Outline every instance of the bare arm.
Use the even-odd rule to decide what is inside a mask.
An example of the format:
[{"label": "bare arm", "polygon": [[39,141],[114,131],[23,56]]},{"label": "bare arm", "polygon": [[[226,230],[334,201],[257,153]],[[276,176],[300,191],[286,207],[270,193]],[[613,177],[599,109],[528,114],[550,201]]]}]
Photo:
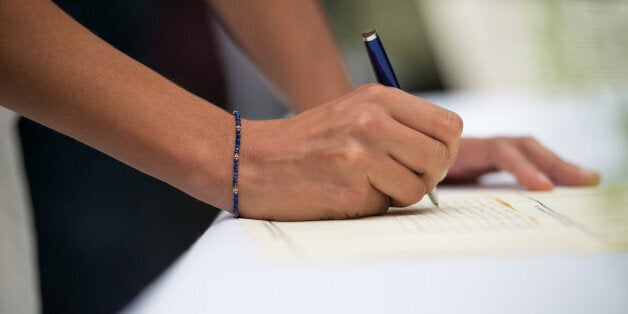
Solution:
[{"label": "bare arm", "polygon": [[144,66],[116,50],[84,28],[49,1],[33,0],[4,0],[0,5],[0,104],[102,151],[146,173],[156,177],[198,198],[224,209],[230,207],[230,156],[233,122],[229,114],[180,88]]},{"label": "bare arm", "polygon": [[317,1],[305,0],[228,0],[207,0],[210,5],[228,31],[275,85],[295,110],[299,112],[320,105],[344,95],[354,88],[339,51]]},{"label": "bare arm", "polygon": [[[230,210],[232,193],[230,185],[234,128],[233,118],[229,114],[182,89],[111,47],[82,27],[48,0],[4,0],[0,5],[0,103],[21,114],[75,138],[175,187],[195,197],[225,210]],[[431,190],[454,162],[462,129],[460,118],[451,112],[398,90],[377,85],[368,85],[289,119],[261,121],[242,120],[243,135],[240,159],[240,212],[245,217],[266,219],[295,220],[355,217],[384,212],[390,205],[408,205],[422,198],[425,192]],[[330,90],[326,97],[342,92],[328,80],[329,87],[307,86],[311,90]],[[311,92],[305,99],[311,100],[305,107],[317,102],[321,94]],[[286,90],[306,86],[288,80]],[[338,72],[330,77],[345,76]]]},{"label": "bare arm", "polygon": [[[75,138],[212,205],[230,211],[232,203],[231,184],[234,130],[233,116],[182,89],[108,45],[74,21],[51,2],[40,0],[4,0],[0,5],[0,103],[23,115]],[[389,204],[406,205],[417,201],[441,178],[452,163],[458,149],[461,121],[455,114],[396,89],[371,84],[289,119],[261,121],[242,120],[242,144],[240,154],[240,212],[243,217],[267,219],[293,220],[355,217],[385,212]],[[297,86],[315,91],[303,99],[317,98],[318,86]]]}]

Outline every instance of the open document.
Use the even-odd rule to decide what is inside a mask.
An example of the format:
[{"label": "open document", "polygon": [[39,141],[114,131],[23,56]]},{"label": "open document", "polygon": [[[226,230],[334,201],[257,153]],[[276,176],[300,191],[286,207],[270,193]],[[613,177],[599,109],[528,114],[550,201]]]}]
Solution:
[{"label": "open document", "polygon": [[572,188],[562,187],[550,192],[534,192],[522,190],[490,189],[439,189],[440,208],[435,207],[426,199],[412,206],[404,208],[392,208],[386,215],[350,220],[302,222],[279,222],[241,219],[247,232],[266,255],[275,260],[317,259],[393,258],[419,256],[433,256],[496,253],[628,250],[628,185],[587,188]]}]

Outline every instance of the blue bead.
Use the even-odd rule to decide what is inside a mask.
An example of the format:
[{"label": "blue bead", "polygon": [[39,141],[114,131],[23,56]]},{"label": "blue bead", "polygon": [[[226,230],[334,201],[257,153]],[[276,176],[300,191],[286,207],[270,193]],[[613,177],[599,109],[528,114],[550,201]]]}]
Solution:
[{"label": "blue bead", "polygon": [[[235,137],[234,154],[239,154],[241,142],[241,119],[240,114],[238,110],[234,110],[233,114],[235,118],[236,125],[235,132]],[[233,178],[232,183],[233,189],[237,189],[238,176],[239,170],[239,162],[234,155],[233,170]],[[233,210],[232,212],[235,218],[239,217],[238,206],[238,201],[239,199],[238,192],[234,192],[233,200],[234,204],[233,205]]]}]

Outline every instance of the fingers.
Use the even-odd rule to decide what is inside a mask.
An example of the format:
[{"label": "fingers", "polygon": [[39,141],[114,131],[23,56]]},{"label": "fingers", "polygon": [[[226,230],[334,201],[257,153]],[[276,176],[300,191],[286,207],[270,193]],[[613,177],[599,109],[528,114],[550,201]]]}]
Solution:
[{"label": "fingers", "polygon": [[421,200],[426,191],[426,185],[421,177],[407,168],[401,165],[396,161],[389,157],[383,157],[370,164],[367,173],[369,180],[374,187],[391,198],[393,206],[403,207],[411,205]]},{"label": "fingers", "polygon": [[390,117],[385,115],[362,113],[352,130],[353,139],[342,147],[342,155],[348,165],[363,165],[359,168],[366,173],[370,183],[375,189],[392,198],[394,206],[408,206],[420,200],[428,187],[431,191],[444,174],[453,157],[447,147],[442,143],[399,123]]},{"label": "fingers", "polygon": [[597,185],[600,180],[599,174],[585,170],[565,161],[539,143],[537,140],[528,137],[518,138],[518,143],[522,150],[530,160],[536,164],[538,168],[558,183],[567,185],[580,186]]},{"label": "fingers", "polygon": [[[427,185],[432,187],[445,176],[447,170],[453,163],[459,148],[459,142],[463,126],[462,119],[456,114],[424,100],[406,93],[398,89],[375,84],[367,84],[357,90],[361,103],[376,104],[376,109],[370,109],[375,111],[379,110],[379,116],[391,118],[384,124],[390,127],[384,132],[379,133],[385,135],[384,139],[390,155],[396,160],[413,171],[436,179],[426,180]],[[375,128],[368,130],[372,134]]]},{"label": "fingers", "polygon": [[[367,151],[375,148],[380,153],[384,153],[400,165],[406,168],[405,172],[422,181],[424,187],[432,189],[445,175],[447,170],[453,163],[459,147],[459,140],[462,129],[461,119],[454,113],[396,89],[373,84],[360,87],[354,94],[356,102],[349,102],[353,107],[351,122],[350,133],[366,146]],[[403,203],[407,202],[397,196],[389,195],[395,199],[399,199]]]},{"label": "fingers", "polygon": [[[441,142],[430,137],[398,123],[386,123],[386,128],[377,133],[381,137],[380,140],[386,143],[387,154],[397,162],[420,176],[426,187],[430,190],[434,188],[440,179],[444,177],[449,167],[453,162],[456,152]],[[394,121],[390,116],[390,120]]]},{"label": "fingers", "polygon": [[[382,213],[391,204],[395,206],[407,206],[419,201],[427,191],[432,189],[444,175],[453,162],[458,149],[462,125],[460,118],[453,113],[396,89],[370,84],[346,96],[287,120],[284,130],[294,130],[290,137],[279,137],[278,147],[285,148],[282,154],[270,153],[264,160],[273,165],[299,164],[299,171],[307,174],[310,195],[325,195],[319,199],[330,198],[328,191],[337,191],[335,202],[315,203],[316,215],[326,218],[348,218]],[[270,176],[282,176],[276,170]],[[303,192],[294,192],[299,197]],[[277,138],[278,134],[272,134],[272,138]],[[317,166],[324,163],[325,167]]]},{"label": "fingers", "polygon": [[365,101],[375,102],[383,105],[383,109],[395,120],[404,125],[443,143],[453,150],[457,149],[458,141],[463,129],[462,119],[457,114],[395,88],[391,88],[376,84],[367,84],[358,89]]},{"label": "fingers", "polygon": [[499,145],[493,145],[491,156],[492,161],[497,167],[499,169],[509,172],[516,178],[519,183],[532,190],[550,190],[553,188],[553,184],[547,176],[540,171],[534,163],[526,156],[522,152],[517,146],[510,143],[494,139],[495,143]]},{"label": "fingers", "polygon": [[491,163],[499,169],[511,173],[521,184],[530,189],[535,190],[548,190],[553,188],[554,184],[553,182],[566,185],[585,186],[598,184],[600,180],[599,174],[587,171],[565,161],[549,150],[534,139],[529,137],[521,137],[519,138],[496,138],[486,139],[490,144],[490,156]]},{"label": "fingers", "polygon": [[[353,167],[352,171],[342,174],[336,172],[337,176],[352,178],[347,184],[343,184],[338,195],[345,206],[339,211],[328,211],[324,214],[326,219],[342,219],[381,214],[387,211],[390,205],[403,207],[411,205],[421,200],[426,191],[425,185],[422,178],[387,155],[371,150],[368,146],[358,142],[353,142],[339,148],[336,153],[336,163],[345,166],[342,168]],[[328,183],[333,185],[333,181]]]}]

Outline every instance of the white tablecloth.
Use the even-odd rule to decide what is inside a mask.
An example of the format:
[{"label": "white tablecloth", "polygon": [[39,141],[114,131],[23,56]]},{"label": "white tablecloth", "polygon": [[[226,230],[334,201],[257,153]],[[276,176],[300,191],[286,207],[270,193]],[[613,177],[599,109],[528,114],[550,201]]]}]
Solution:
[{"label": "white tablecloth", "polygon": [[[275,263],[266,258],[254,244],[238,221],[223,214],[194,245],[164,274],[138,297],[125,311],[137,313],[408,313],[628,313],[628,252],[586,254],[568,253],[512,255],[489,255],[395,260]],[[431,94],[424,97],[456,111],[465,119],[465,136],[510,135],[533,135],[563,156],[586,167],[601,170],[604,183],[628,182],[627,168],[628,134],[628,101],[602,95],[592,95],[577,97],[529,97],[470,95],[447,95]],[[493,176],[489,181],[509,180],[507,176]]]}]

